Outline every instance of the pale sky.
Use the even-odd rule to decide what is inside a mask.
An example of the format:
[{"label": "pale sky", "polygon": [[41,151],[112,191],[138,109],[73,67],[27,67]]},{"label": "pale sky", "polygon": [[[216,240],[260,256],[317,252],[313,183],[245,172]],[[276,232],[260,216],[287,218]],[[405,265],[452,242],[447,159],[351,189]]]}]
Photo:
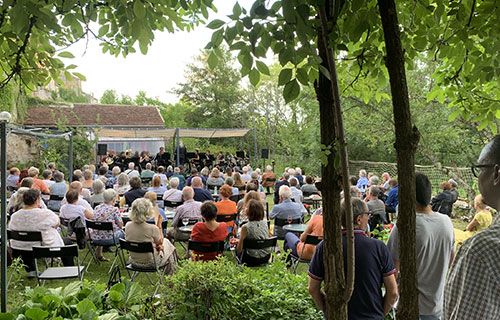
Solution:
[{"label": "pale sky", "polygon": [[[125,58],[121,55],[116,58],[108,53],[104,55],[98,41],[90,40],[85,53],[86,41],[81,41],[74,45],[68,50],[74,54],[75,59],[64,59],[67,64],[75,64],[79,67],[74,70],[86,76],[87,81],[82,82],[84,92],[91,94],[99,100],[106,89],[114,89],[119,95],[126,94],[134,98],[139,91],[145,91],[149,97],[157,97],[164,102],[173,103],[178,101],[177,96],[166,92],[173,89],[177,83],[183,82],[186,65],[190,63],[209,42],[213,31],[205,27],[205,25],[201,25],[191,32],[180,32],[172,34],[167,32],[155,33],[155,39],[149,49],[147,55],[143,55],[138,48],[136,53],[130,54]],[[228,21],[227,15],[231,14],[235,1],[223,0],[214,0],[218,13],[209,17],[208,22],[216,18]],[[248,10],[254,0],[239,0],[240,5]]]}]

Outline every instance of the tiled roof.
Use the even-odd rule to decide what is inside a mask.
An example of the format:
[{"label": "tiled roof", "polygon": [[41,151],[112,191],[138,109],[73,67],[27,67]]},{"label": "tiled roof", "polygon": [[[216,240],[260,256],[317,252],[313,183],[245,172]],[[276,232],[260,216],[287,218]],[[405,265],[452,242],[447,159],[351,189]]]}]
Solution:
[{"label": "tiled roof", "polygon": [[164,126],[165,124],[157,107],[147,106],[112,105],[90,104],[75,104],[66,106],[39,106],[31,107],[28,111],[24,121],[24,125],[37,126],[55,126],[56,122],[61,118],[66,119],[65,123],[69,126],[77,126],[81,125],[86,126],[121,126],[131,126],[135,125],[142,126]]}]

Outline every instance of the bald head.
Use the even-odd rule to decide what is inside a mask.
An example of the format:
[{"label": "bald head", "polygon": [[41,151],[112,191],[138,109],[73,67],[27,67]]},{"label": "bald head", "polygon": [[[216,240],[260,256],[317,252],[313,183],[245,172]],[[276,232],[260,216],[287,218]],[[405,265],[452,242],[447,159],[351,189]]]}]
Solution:
[{"label": "bald head", "polygon": [[200,177],[194,177],[191,182],[193,188],[202,188],[203,186],[203,185],[202,181]]},{"label": "bald head", "polygon": [[189,187],[184,187],[182,191],[182,196],[184,200],[184,201],[191,200],[194,198],[194,192],[193,188]]},{"label": "bald head", "polygon": [[74,190],[80,193],[82,192],[82,186],[81,182],[77,181],[73,181],[70,185],[70,187],[69,185],[70,190]]}]

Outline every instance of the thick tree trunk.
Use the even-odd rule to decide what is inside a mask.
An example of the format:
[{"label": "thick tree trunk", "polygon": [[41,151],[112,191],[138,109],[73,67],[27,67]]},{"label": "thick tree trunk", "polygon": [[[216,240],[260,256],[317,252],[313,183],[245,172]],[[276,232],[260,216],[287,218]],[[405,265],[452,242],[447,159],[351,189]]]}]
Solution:
[{"label": "thick tree trunk", "polygon": [[415,227],[416,223],[415,206],[416,201],[415,192],[415,181],[414,158],[419,139],[419,133],[416,127],[412,125],[404,62],[404,55],[402,50],[397,13],[394,0],[378,0],[378,4],[382,22],[387,53],[386,64],[389,73],[393,106],[395,126],[395,147],[397,155],[399,194],[399,214],[397,224],[399,231],[399,252],[401,277],[400,286],[400,299],[398,307],[398,319],[419,319],[418,304],[417,276],[416,259],[416,249],[415,245],[416,237]]},{"label": "thick tree trunk", "polygon": [[[347,206],[348,236],[348,278],[346,283],[344,274],[343,251],[341,234],[340,197],[343,181],[348,185],[346,172],[348,172],[347,154],[345,144],[338,86],[335,67],[332,54],[326,46],[324,34],[320,31],[318,41],[319,54],[323,61],[323,65],[330,70],[332,82],[320,73],[319,82],[316,92],[320,107],[321,145],[331,146],[330,153],[327,157],[328,163],[322,166],[322,188],[325,243],[324,250],[326,305],[328,319],[347,319],[347,305],[353,289],[354,275],[354,241],[352,229],[352,214],[350,208],[350,202]],[[341,157],[342,167],[335,167],[335,157]],[[321,15],[325,27],[328,19],[324,10]],[[348,189],[345,193],[349,202],[349,193]]]}]

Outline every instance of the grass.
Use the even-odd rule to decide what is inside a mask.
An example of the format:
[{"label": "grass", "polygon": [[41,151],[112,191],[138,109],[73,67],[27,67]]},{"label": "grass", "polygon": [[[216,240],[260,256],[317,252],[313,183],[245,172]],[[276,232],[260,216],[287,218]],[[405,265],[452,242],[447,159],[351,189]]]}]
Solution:
[{"label": "grass", "polygon": [[[8,310],[17,307],[24,301],[22,294],[26,287],[34,287],[38,285],[36,279],[27,279],[25,270],[21,268],[16,269],[11,266],[8,270],[8,278],[14,270],[18,270],[9,286],[8,295]],[[110,262],[98,263],[93,262],[84,276],[84,281],[107,283],[110,275],[108,271],[114,258],[114,253],[105,252],[104,256],[110,260]],[[64,280],[46,281],[45,286],[53,288],[65,286],[73,280],[68,279]],[[461,219],[452,219],[455,228],[464,230],[468,222],[465,222]],[[152,286],[145,275],[140,275],[136,280],[145,288]],[[184,257],[186,251],[176,242],[176,248],[180,257]],[[300,263],[297,270],[298,273],[307,272],[307,264]],[[267,197],[268,204],[270,211],[274,205],[272,194]],[[232,252],[225,252],[224,255],[229,259],[237,263]],[[83,259],[88,249],[80,250],[79,258]],[[122,277],[128,277],[127,272],[122,268],[120,268]],[[282,253],[283,251],[283,240],[277,241]]]}]

